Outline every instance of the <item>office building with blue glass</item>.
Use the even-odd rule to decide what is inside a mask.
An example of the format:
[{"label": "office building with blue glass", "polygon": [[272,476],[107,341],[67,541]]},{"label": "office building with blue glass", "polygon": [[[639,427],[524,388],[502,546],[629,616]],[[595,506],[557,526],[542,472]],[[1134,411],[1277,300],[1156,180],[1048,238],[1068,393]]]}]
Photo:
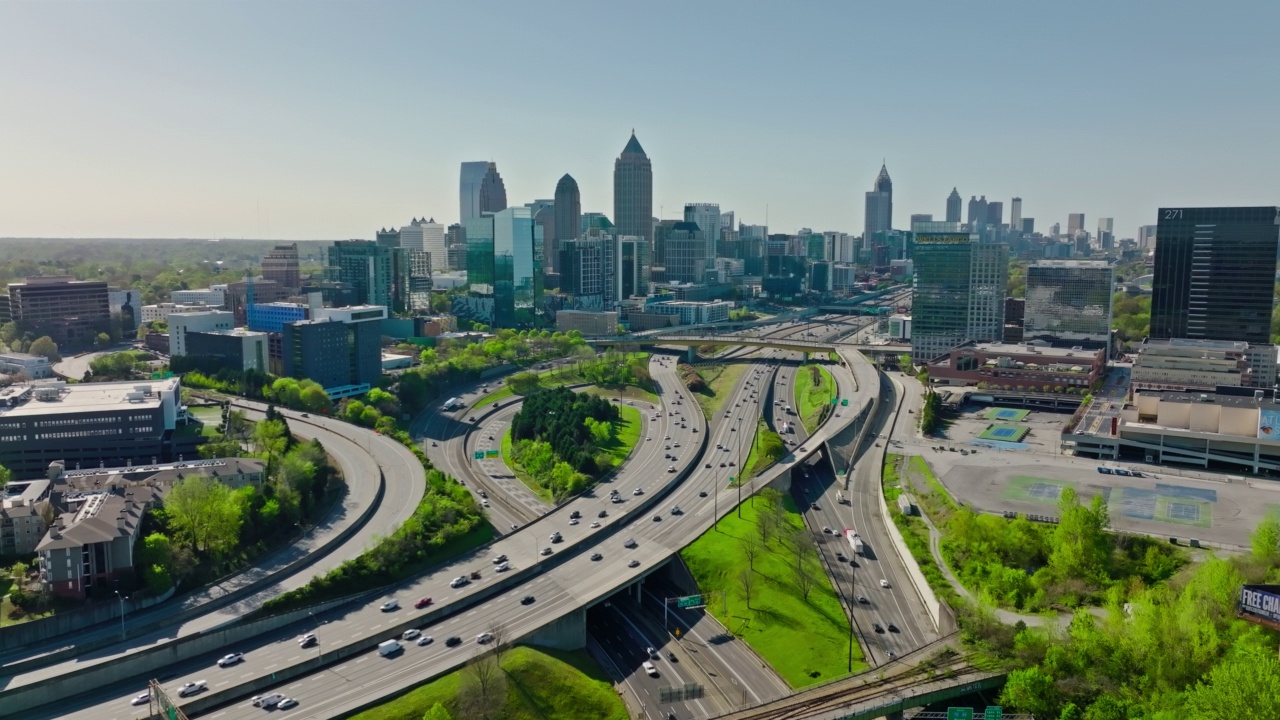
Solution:
[{"label": "office building with blue glass", "polygon": [[498,328],[512,328],[532,325],[536,314],[541,310],[543,293],[543,228],[534,222],[530,209],[526,207],[514,207],[466,220],[467,268],[469,295],[455,304],[455,314]]}]

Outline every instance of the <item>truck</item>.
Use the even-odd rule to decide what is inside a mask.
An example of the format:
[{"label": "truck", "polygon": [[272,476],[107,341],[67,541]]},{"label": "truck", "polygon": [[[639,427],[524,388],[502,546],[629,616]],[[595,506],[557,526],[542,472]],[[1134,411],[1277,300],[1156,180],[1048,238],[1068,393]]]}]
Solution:
[{"label": "truck", "polygon": [[446,411],[452,411],[464,407],[464,403],[457,397],[450,398],[443,404],[442,409]]},{"label": "truck", "polygon": [[378,645],[378,651],[380,656],[387,657],[400,652],[404,649],[398,640],[392,639],[383,642]]},{"label": "truck", "polygon": [[862,556],[865,548],[864,542],[858,533],[851,529],[846,529],[845,532],[846,537],[855,555]]}]

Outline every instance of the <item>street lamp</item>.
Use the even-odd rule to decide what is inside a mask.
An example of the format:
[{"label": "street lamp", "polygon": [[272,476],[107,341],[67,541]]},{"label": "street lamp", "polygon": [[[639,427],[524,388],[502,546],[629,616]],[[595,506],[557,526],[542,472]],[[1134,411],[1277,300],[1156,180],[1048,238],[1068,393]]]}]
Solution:
[{"label": "street lamp", "polygon": [[119,600],[120,606],[121,634],[121,639],[125,639],[125,627],[124,623],[125,615],[123,600],[123,598],[118,590],[115,590],[115,594]]},{"label": "street lamp", "polygon": [[737,485],[738,499],[738,505],[737,509],[738,517],[741,518],[741,507],[742,501],[741,494],[742,478],[744,470],[744,465],[745,461],[742,455],[741,449],[742,441],[741,422],[742,418],[738,417],[736,421],[738,438],[738,481]]}]

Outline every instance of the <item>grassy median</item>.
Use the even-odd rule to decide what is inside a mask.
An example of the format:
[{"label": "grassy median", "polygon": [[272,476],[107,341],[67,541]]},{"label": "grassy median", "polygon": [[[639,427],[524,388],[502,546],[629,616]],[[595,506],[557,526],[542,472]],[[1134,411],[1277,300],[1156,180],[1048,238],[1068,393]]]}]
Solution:
[{"label": "grassy median", "polygon": [[835,391],[834,381],[829,371],[820,365],[807,365],[798,369],[794,389],[801,422],[807,433],[811,434],[816,430],[823,410],[829,406]]},{"label": "grassy median", "polygon": [[[490,688],[493,716],[513,720],[575,720],[579,718],[598,718],[602,720],[625,720],[628,716],[627,710],[608,679],[595,662],[583,651],[567,652],[518,646],[505,653],[501,661],[501,674],[485,686]],[[435,679],[391,701],[353,716],[354,720],[421,720],[437,703],[457,720],[471,717],[476,708],[462,698],[475,683],[470,670],[464,668]]]},{"label": "grassy median", "polygon": [[706,389],[693,394],[708,420],[712,419],[722,408],[725,402],[732,393],[744,371],[748,368],[751,362],[744,360],[734,362],[718,364],[705,364],[694,366],[706,385]]},{"label": "grassy median", "polygon": [[[608,454],[613,468],[620,466],[635,448],[643,427],[641,415],[637,408],[627,405],[616,405],[620,413],[620,421],[614,426],[612,438],[601,445],[601,450]],[[548,502],[554,502],[551,491],[542,485],[523,467],[514,458],[511,431],[509,426],[501,438],[500,449],[503,461],[512,471],[514,475],[540,498]]]},{"label": "grassy median", "polygon": [[[812,547],[800,553],[802,565],[798,565],[794,540],[808,534],[791,497],[769,492],[766,497],[755,498],[741,506],[741,519],[733,512],[680,553],[703,592],[720,593],[707,608],[716,618],[769,662],[791,687],[799,688],[847,674],[850,623]],[[853,649],[854,672],[866,668],[856,642]],[[769,528],[762,542],[761,523]],[[781,512],[772,503],[781,501]]]}]

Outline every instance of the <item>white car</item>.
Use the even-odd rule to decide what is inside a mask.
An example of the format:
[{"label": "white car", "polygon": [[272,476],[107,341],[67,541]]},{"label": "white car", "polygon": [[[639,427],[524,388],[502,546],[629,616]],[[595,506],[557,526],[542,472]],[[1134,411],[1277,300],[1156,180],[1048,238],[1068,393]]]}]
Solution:
[{"label": "white car", "polygon": [[286,698],[280,701],[275,707],[279,710],[286,710],[298,706],[299,702],[296,698]]},{"label": "white car", "polygon": [[510,568],[509,563],[503,562],[496,566],[495,571],[500,573],[508,571]]},{"label": "white car", "polygon": [[883,588],[889,588],[890,586],[889,582],[885,579],[881,579],[880,582],[880,586]]},{"label": "white car", "polygon": [[186,683],[179,688],[178,693],[179,697],[186,697],[207,690],[207,683],[204,679]]},{"label": "white car", "polygon": [[637,543],[634,538],[628,538],[624,543],[624,548],[633,548],[637,547]]},{"label": "white car", "polygon": [[423,635],[417,641],[418,646],[425,646],[431,644],[434,640],[432,636]]},{"label": "white car", "polygon": [[456,589],[462,587],[468,583],[468,579],[464,576],[459,576],[450,582],[450,587]]},{"label": "white car", "polygon": [[476,642],[480,644],[487,644],[493,640],[493,635],[488,632],[484,632],[476,636]]},{"label": "white car", "polygon": [[239,663],[243,661],[243,653],[233,652],[235,653],[230,653],[224,656],[217,661],[218,667],[228,667]]},{"label": "white car", "polygon": [[379,607],[382,612],[388,612],[400,609],[399,607],[398,601],[393,599],[385,602]]},{"label": "white car", "polygon": [[299,637],[298,640],[300,647],[306,648],[318,642],[317,636],[313,633],[308,633]]},{"label": "white car", "polygon": [[131,704],[134,706],[145,705],[150,703],[150,692],[147,691],[133,698]]},{"label": "white car", "polygon": [[420,631],[415,628],[411,628],[406,630],[402,632],[402,640],[411,640],[420,636]]},{"label": "white car", "polygon": [[639,487],[638,487],[633,490],[633,494],[634,496],[638,496],[643,495],[643,489]]}]

